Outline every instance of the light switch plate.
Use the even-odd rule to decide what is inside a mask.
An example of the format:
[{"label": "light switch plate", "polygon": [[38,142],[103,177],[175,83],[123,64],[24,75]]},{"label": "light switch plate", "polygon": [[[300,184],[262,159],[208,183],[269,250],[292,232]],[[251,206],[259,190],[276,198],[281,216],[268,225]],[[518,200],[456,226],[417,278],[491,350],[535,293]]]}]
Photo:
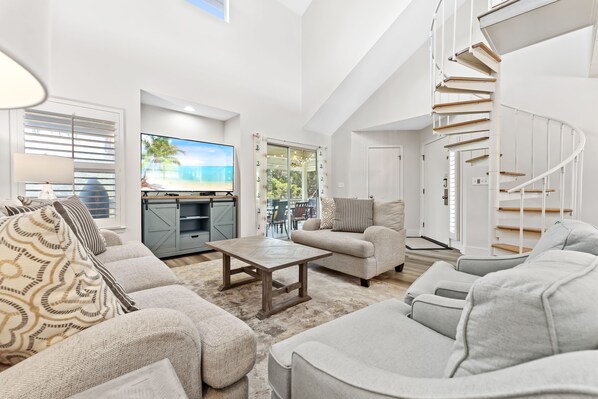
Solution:
[{"label": "light switch plate", "polygon": [[486,176],[482,177],[473,177],[472,180],[472,185],[476,186],[487,185],[488,185],[488,177]]}]

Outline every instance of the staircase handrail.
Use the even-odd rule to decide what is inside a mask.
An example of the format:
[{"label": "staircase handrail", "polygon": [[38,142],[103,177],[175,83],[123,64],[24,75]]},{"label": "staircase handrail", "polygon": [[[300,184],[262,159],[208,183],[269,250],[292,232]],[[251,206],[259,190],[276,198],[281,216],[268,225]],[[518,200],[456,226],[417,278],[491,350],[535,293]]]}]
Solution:
[{"label": "staircase handrail", "polygon": [[571,163],[581,155],[585,147],[586,141],[586,137],[584,131],[577,127],[565,121],[558,119],[534,113],[523,109],[508,105],[502,104],[503,107],[513,110],[525,113],[532,116],[562,124],[564,126],[566,126],[578,135],[579,141],[577,146],[570,155],[555,166],[551,168],[539,175],[527,181],[508,190],[508,193],[516,192],[544,179]]}]

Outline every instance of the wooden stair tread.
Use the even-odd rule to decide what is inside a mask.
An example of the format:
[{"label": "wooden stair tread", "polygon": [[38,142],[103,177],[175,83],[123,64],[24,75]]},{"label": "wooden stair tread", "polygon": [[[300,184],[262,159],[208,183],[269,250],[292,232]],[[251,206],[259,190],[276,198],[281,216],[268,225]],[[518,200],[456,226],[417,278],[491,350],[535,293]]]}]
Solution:
[{"label": "wooden stair tread", "polygon": [[451,148],[462,145],[479,142],[484,141],[489,139],[489,137],[482,137],[478,138],[462,141],[451,144],[444,146],[444,148]]},{"label": "wooden stair tread", "polygon": [[488,122],[491,120],[488,118],[481,118],[483,119],[479,119],[468,121],[455,123],[442,126],[432,129],[436,131],[447,129],[464,126],[480,123],[484,122]]},{"label": "wooden stair tread", "polygon": [[[499,211],[512,212],[520,212],[521,207],[499,207]],[[523,208],[524,212],[531,212],[540,213],[542,212],[542,208],[536,207],[527,207]],[[560,213],[560,208],[546,208],[546,213]],[[572,213],[572,209],[570,209],[566,208],[565,210],[564,208],[564,213]]]},{"label": "wooden stair tread", "polygon": [[[541,193],[545,190],[541,189],[527,189],[526,188],[525,193]],[[557,190],[553,189],[546,189],[547,194],[548,193],[554,192]],[[500,189],[500,192],[504,192],[504,193],[508,192],[508,189]],[[517,190],[513,193],[517,193],[521,191],[522,190]]]},{"label": "wooden stair tread", "polygon": [[484,103],[492,102],[492,99],[475,99],[477,100],[473,100],[454,102],[435,104],[432,109],[440,108],[438,107],[453,106],[466,105]]},{"label": "wooden stair tread", "polygon": [[[503,171],[499,171],[500,175],[507,176],[521,177],[526,175],[527,174],[519,172]],[[489,175],[489,171],[485,174]]]},{"label": "wooden stair tread", "polygon": [[489,78],[483,77],[463,77],[453,76],[445,79],[444,82],[453,81],[469,81],[484,82],[493,83],[497,81],[497,79],[492,77],[487,77]]},{"label": "wooden stair tread", "polygon": [[[473,163],[480,160],[489,158],[489,155],[487,154],[479,156],[478,156],[465,161],[467,163]],[[503,155],[504,154],[499,155],[502,157]]]},{"label": "wooden stair tread", "polygon": [[[515,226],[499,225],[495,228],[502,230],[514,231],[519,232],[521,227]],[[541,234],[543,229],[539,228],[524,227],[523,230],[524,232],[535,233]]]},{"label": "wooden stair tread", "polygon": [[[501,57],[497,54],[489,47],[484,43],[483,42],[479,42],[479,43],[474,44],[473,43],[472,48],[480,48],[496,61],[501,63]],[[465,53],[469,52],[469,47],[466,48],[460,51],[455,54],[455,58]],[[451,60],[453,60],[453,57],[451,57]]]},{"label": "wooden stair tread", "polygon": [[[515,253],[519,253],[519,246],[507,244],[494,243],[496,244],[492,244],[492,247],[495,248]],[[531,248],[523,247],[522,249],[523,253],[531,252],[532,250]]]},{"label": "wooden stair tread", "polygon": [[483,159],[489,158],[489,155],[483,155],[469,159],[464,162],[469,163],[473,163],[477,161],[479,161]]}]

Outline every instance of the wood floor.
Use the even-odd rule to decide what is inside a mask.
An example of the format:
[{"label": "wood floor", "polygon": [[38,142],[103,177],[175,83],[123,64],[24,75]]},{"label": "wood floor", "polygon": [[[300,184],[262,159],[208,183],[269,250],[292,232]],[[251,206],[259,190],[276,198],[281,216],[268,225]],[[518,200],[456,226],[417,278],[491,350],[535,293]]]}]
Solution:
[{"label": "wood floor", "polygon": [[[454,264],[461,254],[456,250],[406,250],[406,258],[403,272],[399,273],[392,270],[382,274],[372,279],[396,285],[399,290],[404,291],[423,273],[436,261],[443,261]],[[165,259],[162,260],[170,267],[173,268],[221,259],[222,257],[219,252],[211,251],[207,252]],[[338,273],[324,268],[324,272],[333,274]],[[356,278],[356,283],[359,284],[359,279]]]}]

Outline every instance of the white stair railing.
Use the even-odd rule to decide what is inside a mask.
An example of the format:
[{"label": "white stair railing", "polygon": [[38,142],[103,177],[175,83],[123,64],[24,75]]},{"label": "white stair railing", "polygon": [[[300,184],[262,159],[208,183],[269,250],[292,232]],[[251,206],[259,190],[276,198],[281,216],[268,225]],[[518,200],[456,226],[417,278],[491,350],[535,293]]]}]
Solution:
[{"label": "white stair railing", "polygon": [[[517,116],[524,114],[533,124],[538,120],[545,120],[546,136],[543,142],[533,137],[538,135],[537,130],[533,128],[529,130],[532,144],[529,152],[532,175],[530,179],[507,190],[508,193],[520,193],[519,232],[519,251],[523,253],[524,235],[524,230],[526,219],[525,205],[530,199],[525,197],[525,192],[540,184],[542,190],[540,211],[541,215],[541,231],[543,235],[547,225],[548,191],[550,187],[551,177],[553,182],[558,179],[559,183],[558,210],[560,220],[564,219],[565,215],[570,213],[575,219],[579,219],[582,206],[583,178],[583,155],[586,142],[585,133],[580,129],[564,121],[503,104],[503,108],[514,111]],[[545,171],[537,175],[534,171],[536,167],[534,153],[534,148],[541,148],[546,150]],[[550,130],[550,126],[555,124],[559,127],[559,138],[556,149]],[[565,150],[567,146],[565,135],[568,131],[571,138],[569,146],[571,150],[569,155],[565,157]],[[559,153],[559,161],[551,166],[551,156],[555,153]],[[515,164],[521,164],[520,156],[518,147],[515,152]],[[566,180],[570,180],[570,198],[568,203],[566,200],[566,193],[569,187]],[[515,131],[515,137],[519,137],[520,131]]]}]

